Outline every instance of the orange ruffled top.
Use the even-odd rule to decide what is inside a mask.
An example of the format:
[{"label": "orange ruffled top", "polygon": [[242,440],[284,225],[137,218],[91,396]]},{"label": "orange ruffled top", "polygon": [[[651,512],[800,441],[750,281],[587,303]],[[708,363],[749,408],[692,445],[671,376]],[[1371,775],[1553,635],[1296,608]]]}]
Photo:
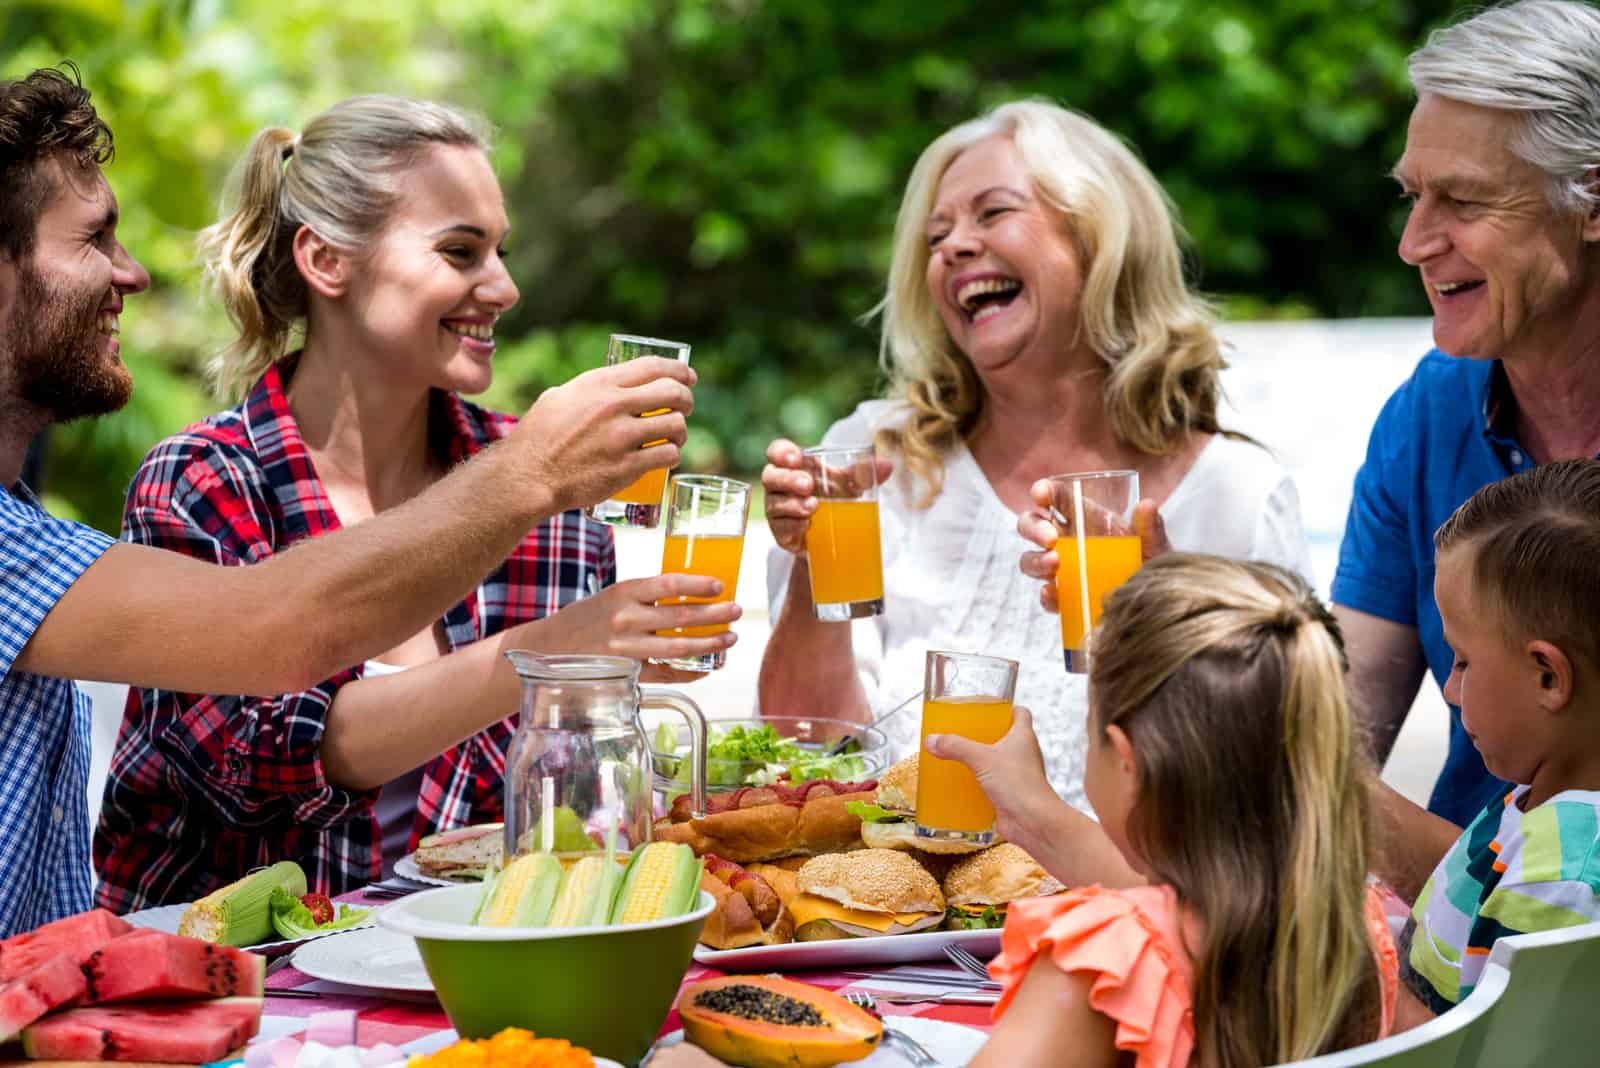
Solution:
[{"label": "orange ruffled top", "polygon": [[[1037,955],[1045,951],[1062,971],[1092,973],[1089,1001],[1094,1010],[1116,1022],[1115,1047],[1136,1053],[1136,1068],[1188,1068],[1195,1043],[1192,1005],[1193,965],[1183,946],[1196,943],[1198,931],[1193,919],[1181,916],[1174,890],[1166,886],[1113,890],[1090,886],[1043,898],[1011,903],[1002,936],[1002,953],[990,964],[990,973],[1004,988],[993,1013],[996,1020],[1005,1012]],[[1399,959],[1377,896],[1369,890],[1365,913],[1381,976],[1382,1010],[1380,1038],[1390,1034],[1398,985]]]}]

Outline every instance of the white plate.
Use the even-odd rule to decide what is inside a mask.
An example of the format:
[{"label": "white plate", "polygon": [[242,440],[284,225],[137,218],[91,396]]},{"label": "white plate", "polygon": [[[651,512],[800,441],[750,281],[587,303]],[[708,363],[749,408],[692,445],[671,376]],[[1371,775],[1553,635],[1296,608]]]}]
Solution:
[{"label": "white plate", "polygon": [[728,972],[783,971],[824,968],[835,969],[865,965],[875,966],[930,960],[943,961],[945,945],[959,945],[980,958],[987,959],[999,953],[1001,930],[993,929],[960,931],[938,930],[899,935],[859,937],[810,942],[794,942],[769,946],[754,946],[730,950],[717,950],[697,943],[693,956],[696,961]]},{"label": "white plate", "polygon": [[[885,1019],[886,1027],[909,1036],[935,1057],[940,1068],[963,1068],[987,1042],[987,1035],[978,1029],[950,1022],[918,1017],[896,1015]],[[911,1062],[896,1043],[887,1041],[867,1057],[852,1063],[853,1068],[902,1068]],[[684,1039],[683,1030],[677,1030],[661,1038],[652,1049],[661,1049],[681,1043]],[[651,1061],[647,1058],[642,1068],[649,1068]]]},{"label": "white plate", "polygon": [[415,853],[403,855],[394,865],[394,875],[413,881],[436,886],[450,886],[477,883],[480,879],[470,877],[452,880],[429,875],[422,873],[415,863]]},{"label": "white plate", "polygon": [[[182,914],[188,908],[188,904],[174,904],[141,910],[127,914],[123,918],[136,927],[150,928],[177,935]],[[319,932],[298,938],[285,940],[279,939],[255,944],[244,948],[255,950],[292,945],[337,934],[370,928],[376,925],[377,908],[368,906],[351,906],[372,908],[370,914],[359,923],[350,927]]]},{"label": "white plate", "polygon": [[291,960],[292,966],[309,976],[346,985],[394,991],[432,992],[434,988],[423,964],[414,938],[381,928],[362,928],[338,933],[341,937],[328,937],[309,942],[294,951]]}]

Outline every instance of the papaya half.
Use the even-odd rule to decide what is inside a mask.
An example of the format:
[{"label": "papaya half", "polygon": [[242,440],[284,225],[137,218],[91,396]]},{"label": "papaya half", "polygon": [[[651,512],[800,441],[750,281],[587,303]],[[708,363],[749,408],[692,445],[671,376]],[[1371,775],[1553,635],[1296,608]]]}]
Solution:
[{"label": "papaya half", "polygon": [[687,1039],[715,1057],[742,1068],[822,1068],[867,1057],[881,1042],[883,1030],[881,1020],[830,991],[775,976],[747,976],[729,975],[685,985],[677,1005]]}]

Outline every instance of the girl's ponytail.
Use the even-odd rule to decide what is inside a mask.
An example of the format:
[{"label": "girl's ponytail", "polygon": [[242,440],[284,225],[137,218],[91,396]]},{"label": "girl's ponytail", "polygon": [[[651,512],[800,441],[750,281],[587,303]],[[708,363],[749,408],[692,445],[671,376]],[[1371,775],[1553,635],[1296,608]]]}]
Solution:
[{"label": "girl's ponytail", "polygon": [[1379,996],[1365,915],[1369,806],[1362,761],[1343,681],[1347,663],[1332,618],[1318,601],[1312,600],[1287,610],[1294,615],[1293,638],[1288,644],[1289,675],[1284,704],[1284,747],[1289,769],[1287,785],[1298,817],[1290,828],[1276,928],[1272,995],[1280,1023],[1278,1061],[1293,1061],[1372,1039],[1378,1022],[1369,1010]]},{"label": "girl's ponytail", "polygon": [[293,260],[294,228],[281,222],[285,169],[293,164],[294,132],[282,127],[271,127],[256,134],[237,170],[238,200],[234,210],[199,234],[199,251],[207,282],[214,286],[226,312],[239,332],[235,341],[212,360],[209,369],[218,391],[231,397],[249,387],[285,350],[292,326],[306,313],[306,288]]}]

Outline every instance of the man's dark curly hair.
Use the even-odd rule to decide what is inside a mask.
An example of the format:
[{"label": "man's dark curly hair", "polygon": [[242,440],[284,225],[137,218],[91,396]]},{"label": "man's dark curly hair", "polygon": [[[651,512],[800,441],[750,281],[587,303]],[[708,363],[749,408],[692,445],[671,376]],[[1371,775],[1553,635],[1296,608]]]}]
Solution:
[{"label": "man's dark curly hair", "polygon": [[39,215],[56,191],[50,168],[41,165],[59,154],[82,166],[108,163],[114,155],[112,132],[90,103],[90,92],[83,87],[77,66],[66,60],[57,68],[40,68],[21,80],[0,82],[0,256],[18,264],[31,254],[36,240]]}]

